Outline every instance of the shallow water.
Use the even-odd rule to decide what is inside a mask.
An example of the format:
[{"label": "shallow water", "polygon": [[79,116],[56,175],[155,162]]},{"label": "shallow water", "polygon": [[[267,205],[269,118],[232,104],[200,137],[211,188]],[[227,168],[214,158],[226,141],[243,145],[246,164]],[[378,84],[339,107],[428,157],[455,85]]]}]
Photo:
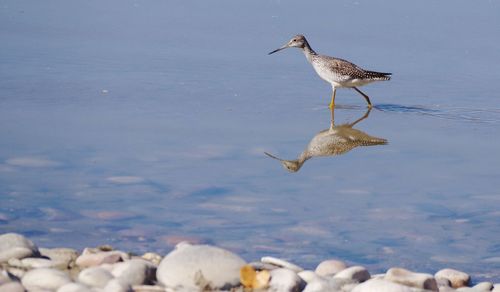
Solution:
[{"label": "shallow water", "polygon": [[[499,3],[494,1],[421,1],[415,2],[323,1],[307,7],[301,2],[267,1],[172,2],[168,1],[92,1],[77,4],[63,1],[1,1],[0,7],[0,232],[18,232],[27,235],[40,246],[71,246],[77,248],[108,243],[123,250],[168,252],[177,241],[184,239],[227,247],[251,261],[267,254],[289,259],[310,269],[323,259],[333,257],[369,267],[373,271],[383,271],[394,265],[431,273],[445,266],[465,270],[478,279],[500,280],[500,177],[499,166],[500,96],[498,62],[500,55]],[[316,76],[299,50],[290,49],[268,57],[266,53],[282,45],[297,32],[305,34],[316,51],[348,59],[367,69],[393,72],[393,80],[363,87],[375,105],[368,118],[354,127],[373,136],[387,138],[389,145],[356,148],[344,155],[309,159],[297,173],[288,173],[278,162],[264,155],[264,150],[286,159],[296,158],[315,134],[330,127],[328,105],[331,87]],[[364,99],[352,90],[338,90],[335,123],[352,122],[365,114]]]}]

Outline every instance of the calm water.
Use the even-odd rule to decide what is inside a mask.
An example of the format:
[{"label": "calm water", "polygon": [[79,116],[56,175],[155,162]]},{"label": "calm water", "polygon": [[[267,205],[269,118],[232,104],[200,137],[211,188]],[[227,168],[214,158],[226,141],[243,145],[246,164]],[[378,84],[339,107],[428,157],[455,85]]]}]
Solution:
[{"label": "calm water", "polygon": [[[462,269],[478,278],[500,281],[500,94],[500,30],[498,1],[320,1],[310,6],[298,1],[79,1],[2,1],[0,10],[0,232],[18,232],[27,235],[40,246],[71,246],[77,248],[108,243],[123,250],[168,252],[176,240],[187,239],[227,247],[251,261],[267,254],[289,259],[310,269],[325,258],[338,258],[381,272],[394,265],[431,273],[444,266]],[[330,126],[328,106],[331,86],[319,79],[299,51],[290,49],[271,56],[265,55],[299,32],[305,34],[316,51],[348,59],[368,69],[393,72],[393,80],[363,87],[375,105],[368,118],[356,125],[357,130],[389,140],[389,145],[357,148],[341,156],[310,159],[298,173],[289,173],[276,161],[264,155],[264,150],[286,159],[296,158],[315,134]],[[351,89],[337,91],[336,123],[352,122],[365,114],[364,99]]]}]

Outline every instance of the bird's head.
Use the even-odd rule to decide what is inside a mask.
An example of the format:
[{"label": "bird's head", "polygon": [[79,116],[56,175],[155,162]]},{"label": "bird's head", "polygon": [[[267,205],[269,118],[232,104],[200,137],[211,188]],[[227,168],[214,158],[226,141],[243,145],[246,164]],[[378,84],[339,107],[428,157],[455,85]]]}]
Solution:
[{"label": "bird's head", "polygon": [[302,161],[302,163],[298,160],[287,160],[281,159],[269,153],[265,152],[264,152],[266,155],[281,162],[284,168],[290,172],[297,172],[301,167],[303,163]]},{"label": "bird's head", "polygon": [[304,48],[307,42],[305,36],[299,34],[299,35],[294,36],[288,43],[281,47],[269,53],[269,55],[287,48],[295,47],[300,48]]}]

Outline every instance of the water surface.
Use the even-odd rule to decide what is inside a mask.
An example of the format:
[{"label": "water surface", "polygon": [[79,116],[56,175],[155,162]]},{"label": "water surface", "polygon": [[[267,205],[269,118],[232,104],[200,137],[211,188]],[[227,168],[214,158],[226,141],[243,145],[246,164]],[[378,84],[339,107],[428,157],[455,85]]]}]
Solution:
[{"label": "water surface", "polygon": [[[369,267],[374,273],[395,265],[431,273],[445,266],[465,270],[477,278],[500,281],[500,190],[499,155],[500,107],[498,62],[500,49],[499,3],[494,1],[383,1],[320,1],[313,4],[278,1],[228,1],[204,2],[143,1],[5,1],[0,2],[0,231],[26,234],[40,246],[69,246],[80,248],[108,243],[125,250],[168,252],[177,241],[184,239],[227,247],[251,261],[267,255],[289,259],[309,269],[325,258],[338,258]],[[264,150],[291,159],[301,152],[315,134],[330,126],[329,100],[332,88],[316,76],[299,50],[287,50],[271,56],[265,55],[298,33],[305,34],[315,51],[348,59],[367,69],[393,72],[393,80],[363,87],[375,106],[368,118],[355,127],[371,135],[388,139],[389,145],[357,148],[344,155],[310,159],[298,173],[288,173],[276,161],[264,155]],[[337,91],[336,123],[352,122],[365,114],[365,100],[352,90]]]}]

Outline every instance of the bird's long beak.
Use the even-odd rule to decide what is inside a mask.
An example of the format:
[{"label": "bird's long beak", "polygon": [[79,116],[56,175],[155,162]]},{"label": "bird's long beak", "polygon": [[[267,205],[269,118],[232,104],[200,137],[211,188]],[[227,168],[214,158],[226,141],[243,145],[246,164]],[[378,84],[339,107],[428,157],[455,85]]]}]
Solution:
[{"label": "bird's long beak", "polygon": [[274,159],[281,161],[283,161],[283,160],[267,152],[264,152],[266,155]]},{"label": "bird's long beak", "polygon": [[288,48],[288,44],[287,44],[267,54],[270,55],[277,52],[282,50]]}]

